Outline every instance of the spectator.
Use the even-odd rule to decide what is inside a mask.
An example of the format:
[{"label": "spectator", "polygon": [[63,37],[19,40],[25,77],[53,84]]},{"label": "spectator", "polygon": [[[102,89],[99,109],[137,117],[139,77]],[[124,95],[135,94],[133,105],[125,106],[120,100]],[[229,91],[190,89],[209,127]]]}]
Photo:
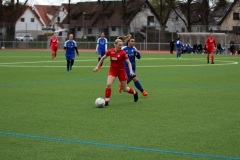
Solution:
[{"label": "spectator", "polygon": [[193,53],[197,52],[198,51],[198,47],[197,43],[194,43],[193,46]]},{"label": "spectator", "polygon": [[220,53],[220,55],[223,50],[223,48],[222,48],[220,43],[218,43],[217,46],[216,54]]},{"label": "spectator", "polygon": [[233,44],[235,44],[233,40],[231,40],[230,43],[230,48],[229,49],[233,56],[234,54],[235,56],[235,45]]},{"label": "spectator", "polygon": [[198,47],[198,53],[201,53],[203,49],[201,42],[200,44],[199,42]]},{"label": "spectator", "polygon": [[239,50],[234,53],[240,55],[240,47]]},{"label": "spectator", "polygon": [[170,54],[173,54],[173,52],[175,44],[174,43],[174,39],[172,39],[172,41],[170,43]]},{"label": "spectator", "polygon": [[183,47],[182,52],[182,53],[186,53],[187,51],[187,45],[185,44],[183,44],[182,49]]}]

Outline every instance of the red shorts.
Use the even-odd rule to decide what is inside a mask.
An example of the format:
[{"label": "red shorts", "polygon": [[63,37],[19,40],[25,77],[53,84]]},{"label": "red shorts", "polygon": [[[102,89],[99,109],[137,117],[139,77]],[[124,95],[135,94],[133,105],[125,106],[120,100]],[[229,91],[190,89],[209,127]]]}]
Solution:
[{"label": "red shorts", "polygon": [[207,53],[209,54],[214,53],[214,47],[207,47],[206,52]]},{"label": "red shorts", "polygon": [[53,51],[57,51],[58,47],[51,47],[52,52]]},{"label": "red shorts", "polygon": [[126,73],[124,69],[124,71],[120,71],[118,72],[110,70],[108,74],[109,75],[113,76],[114,77],[118,77],[119,81],[124,81],[128,80],[127,74]]}]

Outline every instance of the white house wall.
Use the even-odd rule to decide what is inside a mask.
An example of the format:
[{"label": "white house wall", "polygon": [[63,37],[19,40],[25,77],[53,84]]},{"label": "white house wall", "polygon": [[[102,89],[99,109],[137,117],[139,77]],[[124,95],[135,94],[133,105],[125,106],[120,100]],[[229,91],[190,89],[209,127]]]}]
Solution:
[{"label": "white house wall", "polygon": [[[169,16],[169,18],[166,24],[167,28],[166,27],[166,31],[173,32],[182,32],[182,31],[184,27],[185,32],[187,31],[186,27],[182,19],[176,15],[177,14],[173,11],[172,10]],[[186,18],[179,9],[178,11],[177,9],[178,14],[180,14],[180,15],[185,21],[187,24]],[[178,17],[178,18],[177,20],[176,17]]]},{"label": "white house wall", "polygon": [[[160,28],[159,25],[159,20],[158,22],[157,18],[151,11],[147,6],[148,5],[144,5],[146,6],[142,11],[137,13],[133,20],[131,21],[130,26],[130,30],[131,32],[135,32],[137,30],[141,30],[144,26],[156,26],[156,28]],[[154,22],[151,22],[150,25],[147,24],[148,18],[148,16],[154,16]]]},{"label": "white house wall", "polygon": [[[32,35],[34,39],[36,39],[38,34],[42,34],[42,25],[32,12],[30,9],[27,9],[24,13],[18,20],[16,23],[15,32],[15,36],[17,36],[21,34],[30,34]],[[21,18],[24,18],[24,22],[21,22]],[[31,22],[31,18],[34,18],[34,22]]]}]

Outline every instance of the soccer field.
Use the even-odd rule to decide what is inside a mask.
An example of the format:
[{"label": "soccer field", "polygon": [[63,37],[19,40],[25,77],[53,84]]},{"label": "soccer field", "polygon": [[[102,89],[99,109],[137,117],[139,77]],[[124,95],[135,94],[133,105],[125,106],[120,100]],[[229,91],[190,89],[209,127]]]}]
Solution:
[{"label": "soccer field", "polygon": [[[206,64],[206,55],[188,54],[177,60],[176,55],[164,54],[142,54],[142,60],[137,60],[137,68],[136,73],[145,91],[150,94],[144,98],[139,91],[139,100],[135,103],[132,95],[118,92],[118,80],[112,85],[112,93],[109,106],[102,108],[97,108],[94,103],[96,98],[104,97],[104,93],[109,66],[109,57],[104,61],[103,68],[94,74],[93,70],[97,63],[97,54],[92,52],[80,52],[80,56],[76,58],[72,71],[67,75],[66,70],[66,63],[64,52],[59,52],[56,60],[52,60],[50,51],[28,51],[0,50],[0,155],[0,159],[9,160],[17,159],[22,160],[54,160],[58,159],[69,160],[173,160],[240,159],[240,64],[240,56],[220,55],[215,55],[215,64]],[[134,83],[130,82],[129,86],[135,89]]]}]

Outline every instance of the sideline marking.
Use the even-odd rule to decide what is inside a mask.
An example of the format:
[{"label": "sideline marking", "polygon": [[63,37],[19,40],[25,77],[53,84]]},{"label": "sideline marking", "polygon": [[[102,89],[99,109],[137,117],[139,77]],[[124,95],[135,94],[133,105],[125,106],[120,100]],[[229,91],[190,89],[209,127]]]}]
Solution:
[{"label": "sideline marking", "polygon": [[10,136],[20,137],[37,139],[53,141],[61,142],[76,143],[88,145],[92,145],[104,147],[115,148],[126,149],[140,151],[150,152],[154,152],[170,154],[182,155],[196,157],[202,157],[220,159],[225,159],[236,160],[240,160],[240,157],[223,156],[210,154],[202,154],[198,153],[184,152],[169,150],[164,150],[151,148],[147,148],[131,146],[126,146],[111,144],[107,144],[96,142],[92,142],[80,140],[76,140],[60,138],[49,137],[43,136],[39,136],[24,134],[14,133],[8,132],[4,132],[0,131],[0,134]]}]

